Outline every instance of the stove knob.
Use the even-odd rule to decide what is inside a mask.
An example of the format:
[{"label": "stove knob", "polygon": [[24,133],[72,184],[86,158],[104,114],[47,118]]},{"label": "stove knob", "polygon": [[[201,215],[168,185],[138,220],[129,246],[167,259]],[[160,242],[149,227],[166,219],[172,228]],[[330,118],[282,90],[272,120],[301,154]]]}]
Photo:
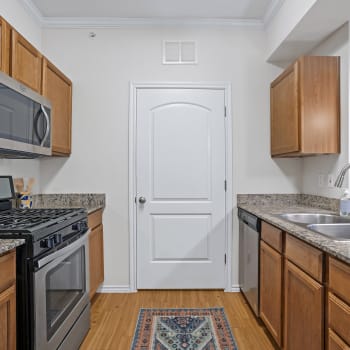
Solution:
[{"label": "stove knob", "polygon": [[55,246],[62,243],[62,235],[60,234],[55,234],[54,237],[53,236]]},{"label": "stove knob", "polygon": [[51,237],[40,241],[40,247],[45,248],[53,248],[55,246],[55,242],[53,237]]},{"label": "stove knob", "polygon": [[73,230],[80,231],[82,227],[81,223],[79,222],[74,224],[73,223],[72,228]]}]

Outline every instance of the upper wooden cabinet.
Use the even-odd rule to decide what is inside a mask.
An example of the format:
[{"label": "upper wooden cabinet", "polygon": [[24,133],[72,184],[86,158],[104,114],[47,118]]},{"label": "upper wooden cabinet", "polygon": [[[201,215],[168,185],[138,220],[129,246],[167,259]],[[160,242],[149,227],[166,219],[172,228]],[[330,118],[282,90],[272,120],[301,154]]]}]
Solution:
[{"label": "upper wooden cabinet", "polygon": [[275,157],[290,157],[340,153],[340,57],[322,56],[304,56],[299,59],[271,83],[270,94],[271,120],[271,155]]},{"label": "upper wooden cabinet", "polygon": [[52,104],[51,116],[52,124],[52,149],[53,155],[69,155],[71,152],[71,142],[72,98],[72,82],[59,70],[49,61],[45,57],[43,60],[43,68],[42,75],[43,79],[42,84],[42,94],[50,100]]},{"label": "upper wooden cabinet", "polygon": [[4,19],[0,17],[0,70],[6,73],[6,74],[10,74],[10,56],[11,34],[11,27]]},{"label": "upper wooden cabinet", "polygon": [[71,152],[71,131],[72,109],[72,82],[56,67],[46,58],[7,22],[0,16],[0,70],[11,76],[15,79],[33,90],[49,99],[52,105],[51,115],[52,127],[52,155],[61,156],[69,156]]},{"label": "upper wooden cabinet", "polygon": [[26,85],[36,92],[40,94],[41,92],[41,88],[42,60],[42,56],[40,52],[33,46],[21,35],[12,28],[11,57],[11,74],[13,78]]}]

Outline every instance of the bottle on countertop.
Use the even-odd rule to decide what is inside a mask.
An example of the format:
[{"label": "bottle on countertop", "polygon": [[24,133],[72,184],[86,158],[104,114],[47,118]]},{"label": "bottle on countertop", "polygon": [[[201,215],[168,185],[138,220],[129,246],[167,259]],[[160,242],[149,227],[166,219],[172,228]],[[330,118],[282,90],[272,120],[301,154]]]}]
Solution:
[{"label": "bottle on countertop", "polygon": [[344,193],[340,200],[340,205],[339,207],[341,216],[350,216],[350,194],[349,190],[345,189]]}]

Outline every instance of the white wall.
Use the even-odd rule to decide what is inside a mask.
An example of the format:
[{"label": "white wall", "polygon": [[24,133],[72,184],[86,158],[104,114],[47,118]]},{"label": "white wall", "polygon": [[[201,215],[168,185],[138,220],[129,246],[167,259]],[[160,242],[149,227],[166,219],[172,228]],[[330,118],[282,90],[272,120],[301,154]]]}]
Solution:
[{"label": "white wall", "polygon": [[[318,175],[321,174],[323,175],[332,174],[336,176],[344,165],[349,162],[349,26],[345,25],[310,53],[314,55],[333,55],[341,57],[341,153],[338,155],[333,155],[305,158],[303,161],[303,170],[302,193],[315,194],[337,198],[342,194],[341,190],[335,188],[319,187],[318,182]],[[344,181],[344,187],[348,187],[348,181]]]},{"label": "white wall", "polygon": [[272,19],[268,24],[266,30],[267,39],[266,52],[266,58],[270,57],[275,50],[279,47],[292,31],[318,0],[284,0],[283,4],[276,15]]},{"label": "white wall", "polygon": [[[39,49],[41,48],[41,28],[31,16],[26,12],[21,4],[18,0],[1,0],[0,15],[2,16],[13,26],[29,40]],[[35,177],[36,181],[36,185],[34,187],[33,192],[38,192],[40,179],[39,164],[39,160],[10,160],[0,159],[0,174],[5,175],[12,175],[15,177]]]},{"label": "white wall", "polygon": [[[104,29],[94,30],[97,35],[93,40],[88,37],[89,29],[45,29],[43,33],[43,51],[73,80],[73,141],[72,154],[69,159],[51,159],[41,161],[41,183],[43,192],[105,192],[107,196],[107,206],[104,216],[105,238],[105,285],[125,285],[129,284],[128,253],[128,128],[129,81],[230,81],[232,85],[232,99],[234,126],[234,198],[237,193],[300,192],[300,160],[274,161],[269,157],[269,83],[281,70],[264,63],[264,35],[261,31],[232,28],[210,28],[206,29],[192,28],[157,28],[119,29]],[[199,64],[194,66],[166,66],[161,64],[161,45],[163,39],[193,39],[198,41]],[[234,282],[237,278],[237,250],[235,254],[234,269]],[[234,245],[236,242],[237,226],[235,221]]]}]

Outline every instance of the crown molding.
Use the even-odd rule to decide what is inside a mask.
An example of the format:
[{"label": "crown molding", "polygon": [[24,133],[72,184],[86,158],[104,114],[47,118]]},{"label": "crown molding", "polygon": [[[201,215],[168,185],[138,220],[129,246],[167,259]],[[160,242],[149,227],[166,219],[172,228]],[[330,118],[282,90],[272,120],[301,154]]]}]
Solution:
[{"label": "crown molding", "polygon": [[271,20],[276,14],[285,0],[273,0],[266,12],[262,20],[256,19],[231,19],[209,18],[130,18],[108,17],[44,17],[39,9],[32,0],[20,0],[27,12],[44,28],[115,28],[139,26],[218,26],[241,27],[249,27],[259,29],[266,27]]},{"label": "crown molding", "polygon": [[270,22],[274,17],[280,9],[285,1],[286,0],[273,0],[267,10],[263,18],[264,27],[266,28]]},{"label": "crown molding", "polygon": [[263,28],[263,22],[259,20],[229,19],[204,18],[199,19],[187,18],[124,18],[108,17],[110,18],[78,17],[65,18],[57,17],[52,17],[50,18],[43,18],[42,26],[46,28],[115,28],[141,26],[217,26],[246,27]]},{"label": "crown molding", "polygon": [[20,0],[20,1],[27,12],[42,26],[44,21],[44,18],[41,12],[37,6],[31,1],[33,0]]}]

